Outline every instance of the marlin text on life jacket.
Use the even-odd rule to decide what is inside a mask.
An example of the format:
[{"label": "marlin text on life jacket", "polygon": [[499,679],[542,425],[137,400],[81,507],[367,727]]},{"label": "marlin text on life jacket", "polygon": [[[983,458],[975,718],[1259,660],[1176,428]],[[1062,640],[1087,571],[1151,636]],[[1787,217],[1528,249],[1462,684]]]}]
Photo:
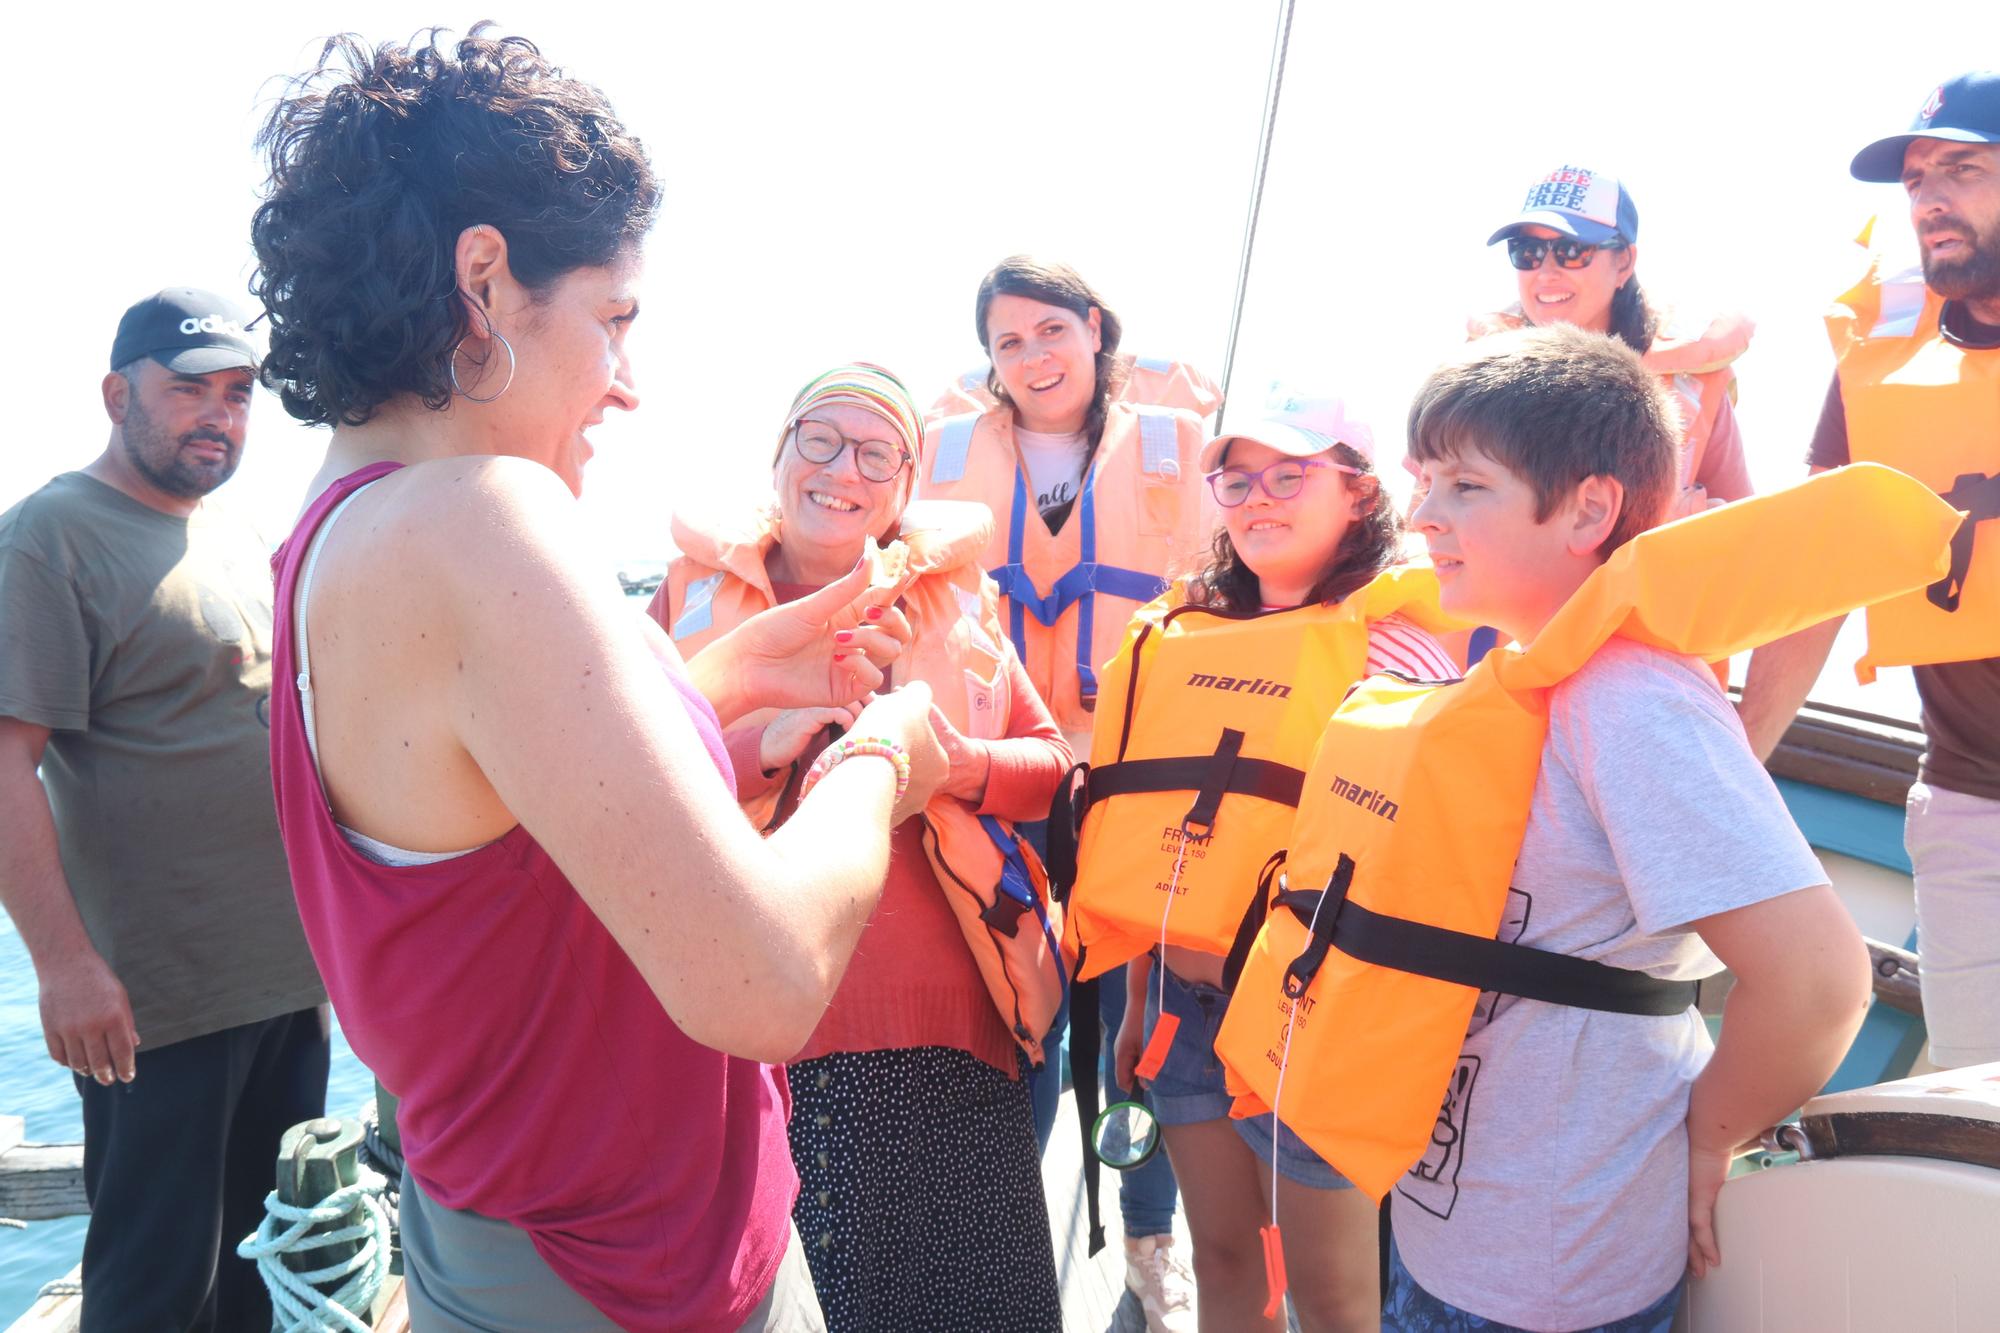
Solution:
[{"label": "marlin text on life jacket", "polygon": [[1287,684],[1262,678],[1241,678],[1203,673],[1192,673],[1187,682],[1191,686],[1229,692],[1241,692],[1255,695],[1283,698],[1290,696],[1291,687]]},{"label": "marlin text on life jacket", "polygon": [[1333,794],[1391,822],[1395,821],[1400,808],[1397,802],[1387,797],[1385,793],[1372,788],[1366,789],[1344,777],[1336,775],[1331,789]]}]

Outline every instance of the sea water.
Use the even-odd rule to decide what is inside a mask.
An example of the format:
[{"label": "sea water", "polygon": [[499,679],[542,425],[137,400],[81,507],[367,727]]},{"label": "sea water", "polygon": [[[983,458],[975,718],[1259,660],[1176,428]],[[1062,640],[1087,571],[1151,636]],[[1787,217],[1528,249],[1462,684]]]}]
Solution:
[{"label": "sea water", "polygon": [[[25,1138],[31,1142],[77,1143],[82,1141],[81,1103],[68,1070],[48,1058],[39,1016],[37,982],[23,944],[5,913],[0,913],[0,1114],[25,1117]],[[26,1232],[0,1226],[0,1327],[5,1327],[28,1309],[45,1283],[64,1277],[81,1259],[86,1217],[30,1223]],[[373,1098],[373,1078],[357,1059],[335,1028],[327,1105],[330,1114],[353,1117]],[[272,1144],[272,1176],[275,1183],[276,1143]]]},{"label": "sea water", "polygon": [[[24,1116],[27,1142],[81,1143],[81,1104],[67,1069],[48,1058],[40,1021],[36,978],[24,947],[10,920],[0,911],[0,1115]],[[0,1226],[0,1329],[10,1324],[32,1304],[43,1284],[66,1276],[81,1258],[86,1217],[31,1223],[26,1231]],[[350,1049],[335,1024],[327,1105],[328,1114],[352,1117],[373,1100],[373,1078]],[[631,605],[642,612],[651,597],[651,587],[628,595]],[[634,565],[640,574],[658,574],[656,569]],[[275,1184],[275,1143],[272,1170]]]}]

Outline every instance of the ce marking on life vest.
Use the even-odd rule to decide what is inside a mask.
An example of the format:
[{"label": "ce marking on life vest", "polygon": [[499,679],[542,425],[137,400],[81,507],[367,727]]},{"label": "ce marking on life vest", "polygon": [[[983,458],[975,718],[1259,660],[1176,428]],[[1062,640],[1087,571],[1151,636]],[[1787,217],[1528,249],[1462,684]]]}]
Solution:
[{"label": "ce marking on life vest", "polygon": [[[1315,997],[1308,994],[1295,1001],[1287,997],[1278,1000],[1278,1012],[1285,1025],[1279,1029],[1282,1033],[1288,1029],[1294,1038],[1306,1029],[1317,1002]],[[1274,1068],[1283,1069],[1285,1062],[1284,1046],[1282,1042],[1266,1049],[1265,1058]]]},{"label": "ce marking on life vest", "polygon": [[[1171,857],[1175,857],[1184,865],[1193,861],[1207,861],[1209,840],[1204,837],[1190,837],[1172,825],[1168,825],[1160,834],[1160,851]],[[1154,888],[1163,893],[1171,889],[1178,898],[1189,888],[1163,879],[1154,883]]]}]

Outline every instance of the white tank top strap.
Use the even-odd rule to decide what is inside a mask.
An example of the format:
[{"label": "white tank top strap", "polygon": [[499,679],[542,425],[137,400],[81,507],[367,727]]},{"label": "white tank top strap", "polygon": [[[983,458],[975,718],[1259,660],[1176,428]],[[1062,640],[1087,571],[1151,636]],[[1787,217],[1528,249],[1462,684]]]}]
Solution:
[{"label": "white tank top strap", "polygon": [[[311,682],[310,657],[306,615],[311,585],[318,560],[327,537],[350,504],[374,484],[378,478],[358,487],[329,512],[311,538],[295,590],[293,620],[297,665],[296,687],[300,697],[303,724],[317,777],[320,769],[316,730],[314,699]],[[330,800],[320,775],[323,799]]]},{"label": "white tank top strap", "polygon": [[[326,538],[349,505],[381,477],[358,486],[326,515],[309,543],[296,586],[292,613],[298,670],[295,681],[300,700],[302,720],[322,798],[331,812],[331,803],[320,768],[307,625],[307,610],[312,580]],[[334,822],[342,837],[362,855],[380,864],[404,867],[433,864],[470,854],[478,848],[447,852],[422,852],[399,848]]]}]

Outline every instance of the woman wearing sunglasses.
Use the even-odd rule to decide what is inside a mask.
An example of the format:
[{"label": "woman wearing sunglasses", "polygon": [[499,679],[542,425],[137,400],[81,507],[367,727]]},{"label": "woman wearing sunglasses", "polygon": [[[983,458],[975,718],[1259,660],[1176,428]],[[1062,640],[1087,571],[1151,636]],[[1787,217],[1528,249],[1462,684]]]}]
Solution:
[{"label": "woman wearing sunglasses", "polygon": [[[1303,1330],[1374,1329],[1379,1316],[1376,1207],[1270,1115],[1235,1121],[1213,1042],[1228,1002],[1223,953],[1171,944],[1127,965],[1127,1011],[1113,1047],[1118,1075],[1129,1084],[1145,1058],[1149,1096],[1181,1189],[1191,1236],[1202,1329],[1283,1329],[1283,1316],[1266,1318],[1266,1273],[1258,1229],[1277,1209],[1294,1304]],[[1358,608],[1377,605],[1362,592],[1396,563],[1402,528],[1373,470],[1372,434],[1334,399],[1291,401],[1285,413],[1209,443],[1200,460],[1223,519],[1206,566],[1142,614],[1165,619],[1180,601],[1218,613],[1207,626],[1221,635],[1253,617],[1269,628],[1256,656],[1299,688],[1316,678],[1334,702],[1359,675],[1391,670],[1430,680],[1457,674],[1437,642],[1401,610],[1375,618]],[[1145,734],[1148,710],[1163,709],[1190,733],[1222,716],[1179,685],[1185,666],[1152,681],[1121,657],[1145,683],[1134,688],[1126,735]],[[1073,908],[1081,916],[1094,877],[1087,858],[1098,853],[1131,865],[1115,878],[1147,882],[1180,874],[1168,852],[1151,865],[1153,849],[1086,843]],[[1251,733],[1296,722],[1293,709],[1251,707],[1227,714],[1226,724]],[[1229,841],[1226,825],[1236,817],[1226,805],[1213,816],[1211,855],[1237,854],[1243,835]],[[1243,734],[1239,752],[1267,757],[1299,742],[1274,735]],[[1234,872],[1175,891],[1220,891],[1244,877]],[[1338,622],[1366,629],[1351,647],[1331,627]],[[1272,846],[1245,847],[1249,878]],[[1408,604],[1412,615],[1435,603],[1433,586]],[[1203,617],[1194,617],[1186,636],[1203,635]]]},{"label": "woman wearing sunglasses", "polygon": [[[1071,753],[1004,636],[993,586],[979,564],[993,521],[981,505],[910,501],[922,423],[902,382],[880,367],[856,363],[825,372],[800,391],[780,430],[771,500],[752,512],[716,519],[676,513],[672,532],[680,553],[650,611],[687,654],[767,607],[814,595],[855,568],[873,542],[900,538],[908,565],[896,578],[914,639],[891,677],[930,685],[932,727],[951,764],[938,799],[893,832],[887,884],[829,1008],[790,1068],[792,1149],[802,1185],[794,1213],[829,1329],[1045,1330],[1061,1325],[1059,1298],[1023,1051],[1040,1054],[1042,1031],[1002,1018],[948,895],[966,893],[969,861],[998,876],[994,841],[1011,837],[1010,822],[1043,816]],[[781,824],[839,754],[857,714],[854,706],[757,713],[726,735],[742,803],[760,828]],[[1055,1011],[1056,973],[1050,962],[1044,1027]],[[1033,937],[1036,918],[1024,914],[1016,930]]]},{"label": "woman wearing sunglasses", "polygon": [[[1067,266],[1016,254],[983,277],[975,298],[975,333],[990,362],[985,387],[996,405],[933,423],[918,484],[923,495],[976,501],[989,507],[998,525],[982,559],[1000,582],[1003,621],[1019,657],[1078,757],[1089,753],[1101,666],[1115,654],[1132,613],[1166,588],[1168,574],[1197,562],[1214,524],[1196,468],[1204,431],[1194,412],[1126,401],[1120,319],[1079,273]],[[1127,1262],[1126,1283],[1145,1310],[1151,1333],[1192,1333],[1189,1274],[1173,1249],[1174,1180],[1165,1159],[1157,1159],[1118,1180]],[[1038,1135],[1045,1144],[1055,1121],[1059,1096],[1060,1019],[1033,1084]],[[1122,989],[1112,976],[1098,988],[1102,1023],[1113,1032],[1122,1020]]]},{"label": "woman wearing sunglasses", "polygon": [[1531,186],[1520,215],[1491,234],[1488,245],[1504,241],[1517,279],[1518,303],[1505,310],[1473,318],[1468,325],[1471,337],[1523,326],[1563,323],[1616,336],[1634,349],[1670,390],[1684,425],[1680,513],[1694,512],[1712,501],[1733,501],[1753,493],[1733,406],[1736,390],[1731,364],[1747,347],[1754,327],[1742,315],[1724,315],[1693,335],[1672,328],[1649,303],[1636,277],[1638,213],[1625,186],[1610,176],[1566,165]]}]

